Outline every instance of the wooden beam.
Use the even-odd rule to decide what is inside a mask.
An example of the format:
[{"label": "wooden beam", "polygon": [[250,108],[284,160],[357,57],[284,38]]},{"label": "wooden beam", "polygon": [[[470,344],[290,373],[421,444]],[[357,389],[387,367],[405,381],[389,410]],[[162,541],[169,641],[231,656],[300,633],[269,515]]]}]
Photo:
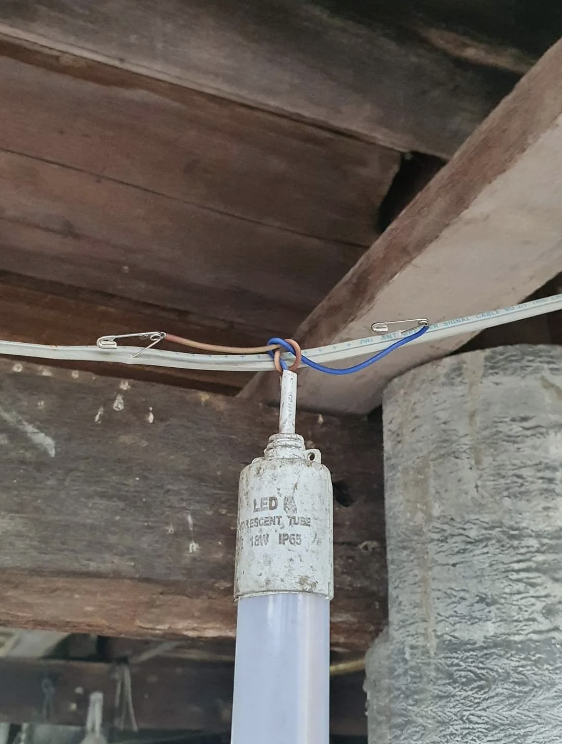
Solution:
[{"label": "wooden beam", "polygon": [[[1,360],[0,365],[0,532],[3,546],[0,556],[0,623],[16,627],[143,637],[155,636],[233,638],[235,611],[232,594],[238,478],[241,468],[261,453],[278,424],[276,410],[230,398],[144,383],[101,378],[85,373]],[[304,414],[299,417],[299,430],[310,445],[319,447],[335,483],[335,558],[336,596],[332,608],[332,640],[334,648],[365,648],[385,619],[385,587],[381,444],[378,426],[361,419],[340,419]]]},{"label": "wooden beam", "polygon": [[[303,346],[323,345],[368,335],[372,321],[426,316],[433,322],[508,306],[524,299],[562,269],[562,211],[559,206],[562,193],[562,41],[546,54],[439,173],[307,319],[295,336]],[[299,387],[299,401],[310,409],[359,413],[369,411],[380,402],[382,389],[390,379],[410,368],[453,351],[468,341],[468,335],[401,349],[364,372],[342,379],[302,371]],[[252,381],[244,396],[272,397],[265,380]]]},{"label": "wooden beam", "polygon": [[326,4],[307,0],[255,0],[234,5],[227,0],[159,0],[157,7],[146,0],[122,0],[118,3],[93,4],[88,0],[22,0],[0,4],[0,32],[8,39],[35,43],[49,49],[91,59],[198,90],[354,133],[400,150],[416,150],[449,157],[493,107],[512,87],[518,76],[506,71],[458,61],[409,34],[386,29],[373,20],[359,22],[356,15],[327,9]]},{"label": "wooden beam", "polygon": [[[0,661],[0,720],[12,723],[48,723],[52,725],[85,726],[89,697],[92,692],[102,692],[104,696],[104,724],[110,726],[121,720],[123,710],[116,702],[119,679],[119,668],[113,664],[55,660],[6,659]],[[223,665],[164,663],[131,667],[131,687],[134,712],[140,729],[198,730],[212,732],[223,732],[229,729],[232,695],[232,669]],[[50,705],[45,705],[44,682],[50,680],[54,690]],[[131,719],[125,714],[123,727],[131,731]]]},{"label": "wooden beam", "polygon": [[[77,289],[59,283],[39,281],[16,275],[0,272],[0,338],[4,340],[57,345],[93,344],[100,335],[129,333],[157,329],[209,343],[249,346],[263,344],[263,329],[206,319],[195,314],[155,307],[146,303],[133,302],[102,293]],[[187,370],[112,364],[61,362],[53,365],[92,372],[102,375],[155,382],[234,395],[252,376],[247,373]]]},{"label": "wooden beam", "polygon": [[74,58],[41,54],[7,43],[0,44],[0,89],[4,112],[0,138],[0,269],[205,316],[216,322],[261,327],[262,341],[269,335],[290,332],[363,253],[376,234],[376,213],[398,167],[399,154],[381,147],[128,72]]},{"label": "wooden beam", "polygon": [[[97,690],[104,694],[104,723],[108,726],[119,725],[122,715],[121,706],[116,702],[120,669],[114,664],[56,660],[13,660],[0,660],[0,721],[15,723],[46,723],[46,711],[49,725],[85,726],[89,695]],[[233,667],[229,665],[160,661],[130,666],[132,702],[139,729],[200,731],[221,733],[229,731],[232,705]],[[331,691],[331,733],[339,735],[366,736],[365,697],[362,689],[363,674],[332,678]],[[45,708],[44,680],[49,680],[54,688],[51,705]],[[124,729],[131,730],[131,720],[125,715]]]},{"label": "wooden beam", "polygon": [[0,92],[4,111],[0,148],[159,194],[191,206],[312,237],[367,247],[372,240],[377,210],[399,166],[399,155],[392,150],[217,98],[77,57],[54,55],[0,40]]}]

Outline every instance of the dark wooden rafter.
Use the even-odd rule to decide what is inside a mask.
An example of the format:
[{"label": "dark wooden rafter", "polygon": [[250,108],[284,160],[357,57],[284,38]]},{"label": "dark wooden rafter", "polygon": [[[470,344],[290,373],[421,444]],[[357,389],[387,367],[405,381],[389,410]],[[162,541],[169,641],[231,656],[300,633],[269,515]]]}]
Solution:
[{"label": "dark wooden rafter", "polygon": [[399,155],[385,148],[118,69],[76,58],[56,57],[4,43],[0,47],[0,90],[5,107],[0,142],[2,196],[0,200],[0,269],[210,318],[211,322],[261,329],[261,340],[275,333],[287,334],[355,262],[376,233],[376,211],[398,167]]},{"label": "dark wooden rafter", "polygon": [[518,77],[509,71],[464,63],[420,40],[419,34],[397,33],[374,19],[362,24],[356,14],[336,13],[333,3],[293,0],[254,0],[233,6],[228,0],[160,0],[157,8],[147,0],[122,0],[117,4],[93,4],[87,0],[21,0],[0,6],[0,31],[7,39],[36,43],[46,48],[94,60],[181,85],[348,132],[400,150],[416,150],[449,157],[509,89]]},{"label": "dark wooden rafter", "polygon": [[150,78],[77,57],[55,55],[0,40],[0,88],[6,116],[0,137],[0,149],[154,193],[202,210],[244,220],[308,237],[366,247],[371,242],[377,207],[398,167],[398,156],[391,150]]},{"label": "dark wooden rafter", "polygon": [[[15,723],[48,723],[52,725],[85,726],[89,696],[93,692],[102,692],[104,696],[104,726],[132,730],[132,723],[123,694],[118,695],[121,668],[115,664],[62,660],[0,659],[0,721]],[[221,733],[229,731],[232,701],[233,669],[230,664],[186,663],[179,660],[154,660],[145,664],[130,665],[132,706],[139,729],[200,731]],[[354,736],[366,735],[365,701],[362,674],[355,674],[344,677],[333,677],[331,688],[331,734]],[[47,680],[53,687],[46,706],[44,685]]]}]

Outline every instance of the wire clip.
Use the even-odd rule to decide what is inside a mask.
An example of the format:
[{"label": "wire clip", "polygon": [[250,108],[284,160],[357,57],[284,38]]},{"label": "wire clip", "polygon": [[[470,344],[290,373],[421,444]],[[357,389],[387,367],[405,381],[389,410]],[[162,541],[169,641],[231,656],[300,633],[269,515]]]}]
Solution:
[{"label": "wire clip", "polygon": [[136,358],[146,351],[165,339],[167,333],[158,331],[159,332],[149,332],[135,333],[116,335],[111,335],[103,336],[97,339],[97,344],[98,348],[105,350],[118,348],[117,340],[120,339],[137,338],[144,339],[148,339],[151,343],[133,355],[132,358]]},{"label": "wire clip", "polygon": [[413,326],[402,329],[397,328],[396,330],[402,332],[400,333],[405,334],[418,329],[429,326],[429,322],[427,318],[419,318],[415,319],[411,319],[391,321],[373,323],[370,330],[374,333],[386,333],[391,332],[390,326],[398,326],[408,324],[414,324]]}]

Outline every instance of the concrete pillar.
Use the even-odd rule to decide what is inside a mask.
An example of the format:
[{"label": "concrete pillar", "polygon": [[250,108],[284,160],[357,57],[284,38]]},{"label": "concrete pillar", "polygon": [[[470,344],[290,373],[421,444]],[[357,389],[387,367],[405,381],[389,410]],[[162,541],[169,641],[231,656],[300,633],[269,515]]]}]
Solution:
[{"label": "concrete pillar", "polygon": [[389,673],[389,657],[390,649],[388,627],[378,637],[373,644],[366,657],[366,676],[364,688],[367,696],[368,720],[369,741],[378,744],[390,744],[390,696]]},{"label": "concrete pillar", "polygon": [[[562,347],[522,346],[479,351],[428,364],[393,381],[384,397],[385,475],[389,593],[388,682],[390,687],[387,732],[378,737],[375,724],[371,728],[371,744],[559,744],[562,740]],[[368,657],[367,678],[377,681],[376,652]],[[380,718],[380,701],[371,700],[371,724]]]}]

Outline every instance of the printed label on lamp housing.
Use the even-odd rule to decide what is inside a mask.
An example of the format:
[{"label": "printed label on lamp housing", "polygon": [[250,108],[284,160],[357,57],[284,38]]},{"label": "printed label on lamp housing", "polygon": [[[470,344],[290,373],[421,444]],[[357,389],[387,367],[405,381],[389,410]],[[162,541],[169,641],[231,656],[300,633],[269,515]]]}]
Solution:
[{"label": "printed label on lamp housing", "polygon": [[295,592],[316,593],[331,599],[333,595],[333,497],[331,477],[327,468],[321,464],[319,450],[306,450],[301,436],[291,435],[273,435],[263,458],[258,459],[244,469],[240,477],[235,592],[237,598],[276,593]]}]

